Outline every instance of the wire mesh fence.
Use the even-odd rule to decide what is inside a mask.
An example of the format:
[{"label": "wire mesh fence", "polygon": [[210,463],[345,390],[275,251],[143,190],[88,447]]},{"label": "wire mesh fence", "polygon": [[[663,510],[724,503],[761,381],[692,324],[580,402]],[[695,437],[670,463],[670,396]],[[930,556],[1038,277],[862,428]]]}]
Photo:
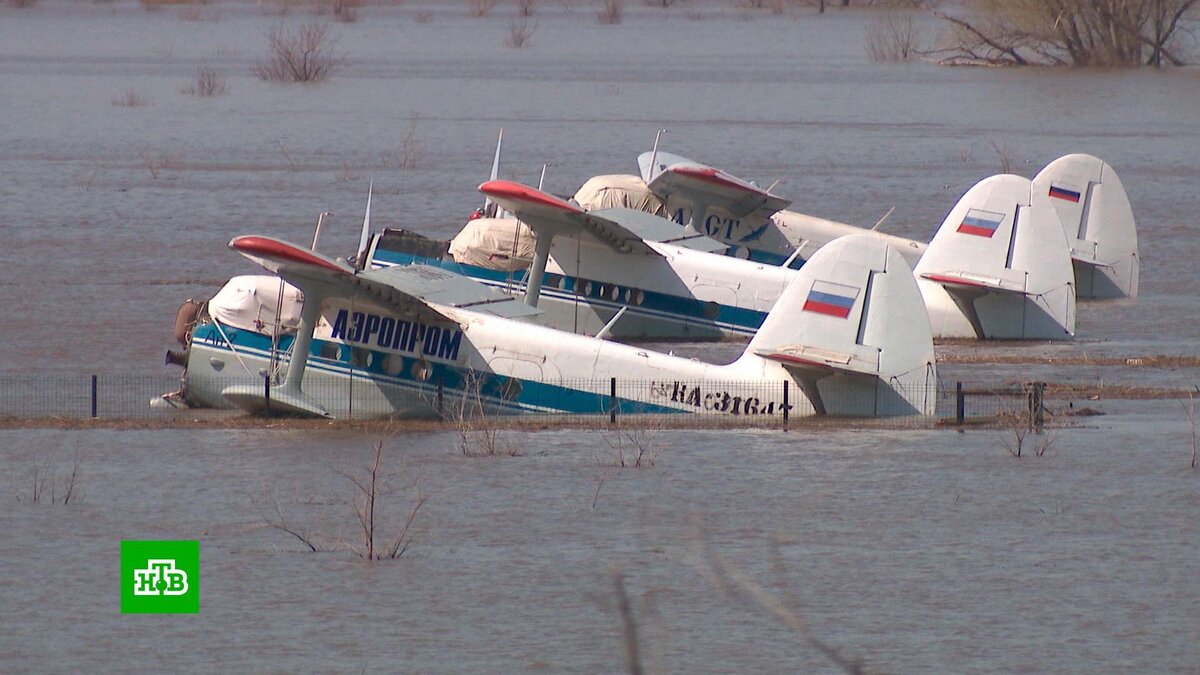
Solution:
[{"label": "wire mesh fence", "polygon": [[[928,387],[928,391],[904,392],[910,400],[930,399],[934,415],[883,409],[891,403],[872,390],[826,397],[830,415],[816,415],[813,404],[801,388],[791,381],[766,382],[647,380],[614,378],[544,382],[484,374],[462,376],[453,380],[433,374],[423,381],[388,384],[369,379],[305,379],[302,396],[340,419],[361,420],[395,417],[425,418],[453,423],[476,419],[520,419],[569,424],[609,424],[639,420],[682,426],[734,426],[775,427],[853,419],[858,424],[917,427],[938,424],[973,424],[1019,419],[1039,425],[1046,420],[1046,387],[1040,383],[1003,384],[976,382],[959,382]],[[219,391],[195,396],[166,395],[180,390],[180,378],[169,375],[0,375],[0,419],[171,419],[173,412],[201,407],[231,407]],[[231,378],[226,386],[238,386],[260,401],[256,410],[265,416],[285,414],[286,388],[269,380],[246,377],[244,383]]]}]

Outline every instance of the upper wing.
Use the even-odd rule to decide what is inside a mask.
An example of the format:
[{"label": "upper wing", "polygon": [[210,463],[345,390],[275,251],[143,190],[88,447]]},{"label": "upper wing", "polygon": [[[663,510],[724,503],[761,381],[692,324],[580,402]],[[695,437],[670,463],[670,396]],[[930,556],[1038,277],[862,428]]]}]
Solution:
[{"label": "upper wing", "polygon": [[619,207],[603,209],[588,212],[595,217],[609,220],[620,225],[645,240],[665,243],[694,250],[712,253],[723,253],[729,246],[724,243],[659,216],[635,209]]},{"label": "upper wing", "polygon": [[661,256],[637,234],[616,221],[587,212],[576,205],[534,188],[510,181],[493,180],[480,185],[479,190],[535,230],[540,236],[545,232],[569,235],[584,231],[618,252],[637,253],[656,256]]},{"label": "upper wing", "polygon": [[363,297],[424,321],[456,321],[434,305],[449,306],[511,318],[533,315],[538,311],[501,292],[447,271],[422,265],[400,266],[357,272],[344,262],[274,238],[255,236],[241,236],[230,241],[230,247],[309,293],[317,292],[321,295],[335,297]]},{"label": "upper wing", "polygon": [[702,203],[722,208],[736,218],[741,218],[755,212],[774,213],[790,205],[791,201],[773,194],[757,186],[718,169],[671,154],[646,152],[638,157],[643,179],[652,192],[665,200],[675,194],[693,203]]}]

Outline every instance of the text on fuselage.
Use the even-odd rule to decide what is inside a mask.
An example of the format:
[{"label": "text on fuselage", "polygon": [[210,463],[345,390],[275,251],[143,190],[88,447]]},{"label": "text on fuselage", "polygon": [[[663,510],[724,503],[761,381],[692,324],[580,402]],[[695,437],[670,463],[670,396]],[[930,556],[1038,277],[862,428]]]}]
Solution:
[{"label": "text on fuselage", "polygon": [[338,339],[384,349],[413,353],[419,353],[432,357],[453,361],[458,359],[463,335],[461,329],[432,325],[364,312],[340,309],[332,323],[330,339]]}]

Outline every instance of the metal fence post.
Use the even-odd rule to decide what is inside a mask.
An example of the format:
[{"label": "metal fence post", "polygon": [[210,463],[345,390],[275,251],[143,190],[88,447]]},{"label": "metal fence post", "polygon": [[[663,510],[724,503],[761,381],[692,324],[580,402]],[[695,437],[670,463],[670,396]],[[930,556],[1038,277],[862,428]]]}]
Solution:
[{"label": "metal fence post", "polygon": [[98,376],[94,373],[91,377],[91,418],[98,418]]},{"label": "metal fence post", "polygon": [[437,390],[436,394],[437,402],[437,410],[439,418],[445,420],[444,409],[444,376],[440,373],[437,380]]},{"label": "metal fence post", "polygon": [[790,407],[789,402],[789,397],[790,383],[788,380],[784,380],[783,385],[783,418],[785,431],[788,427]]},{"label": "metal fence post", "polygon": [[610,404],[609,408],[610,424],[615,426],[617,417],[617,378],[613,376],[610,380]]},{"label": "metal fence post", "polygon": [[956,385],[956,421],[959,426],[963,425],[965,420],[965,394],[964,394],[962,382],[958,381]]},{"label": "metal fence post", "polygon": [[270,417],[271,411],[271,401],[270,394],[271,390],[270,375],[269,373],[264,375],[264,416]]},{"label": "metal fence post", "polygon": [[1041,433],[1044,426],[1044,396],[1045,382],[1035,382],[1033,388],[1032,397],[1033,395],[1033,421],[1037,433]]}]

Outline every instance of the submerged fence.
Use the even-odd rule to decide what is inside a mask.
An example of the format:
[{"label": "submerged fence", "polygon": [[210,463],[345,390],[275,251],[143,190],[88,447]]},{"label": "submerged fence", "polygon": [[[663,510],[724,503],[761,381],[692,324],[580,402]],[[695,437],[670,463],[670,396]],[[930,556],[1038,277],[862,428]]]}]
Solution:
[{"label": "submerged fence", "polygon": [[[366,381],[305,381],[304,396],[343,419],[379,418],[397,406],[423,417],[450,421],[516,413],[548,422],[589,418],[598,423],[614,423],[627,418],[671,417],[678,424],[778,427],[815,419],[813,405],[800,387],[792,382],[696,382],[610,378],[599,380],[565,380],[549,383],[492,376],[469,382],[444,382],[434,377],[417,386],[383,390]],[[172,407],[162,396],[180,389],[178,376],[106,375],[0,375],[0,418],[11,420],[57,418],[68,420],[99,419],[170,420],[188,409]],[[920,426],[1022,420],[1039,427],[1048,417],[1044,383],[1005,384],[974,382],[955,382],[908,393],[911,400],[929,400],[936,414],[896,414],[897,398],[876,393],[824,396],[831,416],[882,420],[889,425]],[[263,411],[269,414],[282,411],[280,386],[263,379],[246,378],[245,387],[261,397]]]}]

